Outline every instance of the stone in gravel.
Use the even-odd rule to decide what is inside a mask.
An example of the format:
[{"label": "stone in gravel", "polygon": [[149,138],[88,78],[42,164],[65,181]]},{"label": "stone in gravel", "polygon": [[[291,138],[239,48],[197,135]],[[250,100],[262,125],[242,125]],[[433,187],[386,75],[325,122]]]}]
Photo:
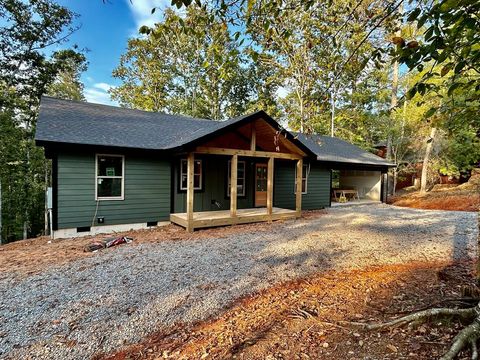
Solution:
[{"label": "stone in gravel", "polygon": [[[0,283],[0,353],[0,358],[72,359],[87,359],[99,352],[111,352],[179,322],[189,324],[215,315],[238,298],[282,282],[333,269],[341,270],[413,261],[445,261],[473,258],[476,254],[478,224],[477,213],[421,210],[394,207],[386,205],[369,205],[347,208],[333,208],[320,217],[280,222],[269,225],[268,232],[249,231],[233,233],[223,237],[200,239],[194,236],[187,240],[169,240],[121,248],[111,252],[103,252],[60,266],[48,268],[44,272],[19,279],[12,273],[3,274]],[[56,341],[54,335],[62,336],[63,341]]]}]

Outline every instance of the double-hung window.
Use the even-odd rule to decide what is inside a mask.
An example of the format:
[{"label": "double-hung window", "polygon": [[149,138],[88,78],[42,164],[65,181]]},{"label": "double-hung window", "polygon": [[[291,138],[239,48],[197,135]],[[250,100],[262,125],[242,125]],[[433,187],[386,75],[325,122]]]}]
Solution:
[{"label": "double-hung window", "polygon": [[124,155],[102,155],[98,154],[96,157],[96,200],[124,200]]},{"label": "double-hung window", "polygon": [[[302,194],[306,194],[307,192],[307,188],[309,168],[309,164],[303,164],[302,173]],[[295,168],[295,186],[294,193],[296,193],[297,174],[296,167]]]},{"label": "double-hung window", "polygon": [[[245,173],[246,165],[245,161],[238,161],[237,164],[237,196],[245,196]],[[228,178],[227,195],[229,198],[231,191],[231,162],[229,159],[228,164]]]},{"label": "double-hung window", "polygon": [[[202,188],[203,175],[202,174],[202,160],[201,159],[197,160],[194,160],[194,190],[201,190]],[[180,190],[187,190],[188,179],[187,181],[188,168],[187,159],[181,159],[180,170]]]}]

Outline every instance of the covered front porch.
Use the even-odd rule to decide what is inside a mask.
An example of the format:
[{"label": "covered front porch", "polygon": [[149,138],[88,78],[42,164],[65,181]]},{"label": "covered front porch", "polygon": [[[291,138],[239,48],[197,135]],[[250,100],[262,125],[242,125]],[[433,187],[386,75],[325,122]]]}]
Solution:
[{"label": "covered front porch", "polygon": [[[193,228],[200,228],[238,224],[252,223],[257,222],[269,221],[287,219],[293,219],[297,217],[297,211],[295,210],[273,207],[270,214],[266,208],[260,208],[238,209],[235,217],[231,217],[231,214],[229,210],[208,211],[200,212],[194,212],[193,215],[192,224]],[[183,227],[188,228],[188,213],[175,213],[170,215],[170,221]]]},{"label": "covered front porch", "polygon": [[[176,201],[183,199],[184,207],[177,204],[176,208],[184,210],[170,213],[170,221],[184,227],[190,232],[200,228],[297,218],[301,216],[303,158],[307,155],[290,139],[263,119],[257,119],[230,130],[219,136],[200,143],[179,156],[183,166],[177,176],[184,194],[176,197]],[[274,206],[274,168],[277,161],[294,162],[296,171],[291,180],[295,201],[289,209]],[[219,193],[223,187],[220,174],[227,163],[228,173],[223,182],[228,184],[224,199]],[[205,205],[215,207],[209,203],[218,205],[218,210],[208,211]],[[196,201],[202,201],[201,206],[193,206]],[[222,208],[226,204],[228,209]]]}]

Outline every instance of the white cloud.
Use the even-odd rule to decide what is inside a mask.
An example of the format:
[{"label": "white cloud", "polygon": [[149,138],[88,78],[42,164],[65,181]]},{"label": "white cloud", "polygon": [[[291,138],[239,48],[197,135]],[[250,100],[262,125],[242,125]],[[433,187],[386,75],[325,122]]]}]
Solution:
[{"label": "white cloud", "polygon": [[94,88],[102,90],[106,92],[108,92],[111,88],[115,88],[115,86],[102,82],[101,82],[93,85]]},{"label": "white cloud", "polygon": [[114,86],[106,83],[95,83],[92,87],[88,87],[84,90],[84,94],[87,101],[92,103],[96,103],[108,105],[118,105],[118,103],[112,100],[108,91],[109,89],[114,88]]},{"label": "white cloud", "polygon": [[[135,23],[136,28],[135,31],[135,35],[138,35],[138,29],[142,26],[148,26],[152,27],[153,25],[161,20],[163,16],[163,11],[165,7],[169,6],[170,2],[169,0],[125,0],[127,3],[132,13]],[[156,7],[157,8],[154,14],[151,13],[152,9]]]}]

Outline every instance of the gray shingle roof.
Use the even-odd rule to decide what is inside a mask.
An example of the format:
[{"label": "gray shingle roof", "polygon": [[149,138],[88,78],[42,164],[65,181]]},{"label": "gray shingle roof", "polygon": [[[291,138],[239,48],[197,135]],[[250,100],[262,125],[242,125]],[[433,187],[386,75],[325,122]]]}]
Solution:
[{"label": "gray shingle roof", "polygon": [[395,166],[394,164],[382,158],[348,142],[338,138],[313,134],[311,135],[307,135],[298,133],[297,135],[298,139],[308,147],[312,152],[316,154],[318,160],[331,162],[342,163],[374,165],[383,166]]},{"label": "gray shingle roof", "polygon": [[[46,97],[42,97],[35,138],[39,144],[58,143],[92,145],[155,150],[170,150],[183,146],[250,118],[261,117],[277,125],[267,114],[262,111],[234,118],[222,122],[176,115],[128,109],[118,107]],[[318,160],[324,161],[378,165],[392,165],[383,159],[340,139],[317,135],[310,135],[298,134],[298,141],[289,133],[289,138],[307,152],[317,156]]]},{"label": "gray shingle roof", "polygon": [[42,142],[52,142],[122,147],[160,150],[174,148],[211,132],[226,125],[223,123],[209,120],[159,113],[134,110],[104,105],[58,99],[49,97],[42,97],[36,131],[36,140]]}]

